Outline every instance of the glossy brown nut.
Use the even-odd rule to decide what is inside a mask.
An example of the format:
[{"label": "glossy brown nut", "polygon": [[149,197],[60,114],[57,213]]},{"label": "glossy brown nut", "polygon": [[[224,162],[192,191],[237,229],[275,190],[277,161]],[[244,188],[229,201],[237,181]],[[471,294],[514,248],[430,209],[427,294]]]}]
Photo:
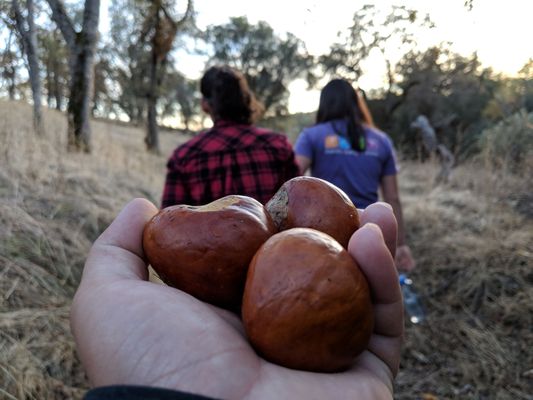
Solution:
[{"label": "glossy brown nut", "polygon": [[225,197],[204,206],[177,205],[163,209],[148,222],[143,233],[143,247],[148,261],[164,282],[188,293],[203,301],[228,309],[239,310],[248,266],[258,248],[272,235],[277,232],[275,225],[267,211],[261,203],[250,197],[233,195]]},{"label": "glossy brown nut", "polygon": [[249,268],[243,299],[242,317],[246,333],[250,342],[259,354],[269,361],[289,368],[320,372],[333,372],[345,370],[351,366],[358,355],[367,347],[373,328],[373,310],[367,281],[354,260],[340,244],[324,233],[309,228],[293,228],[274,235],[258,250]]},{"label": "glossy brown nut", "polygon": [[304,227],[316,229],[328,234],[338,241],[343,247],[347,248],[350,237],[360,226],[359,216],[356,207],[344,192],[333,184],[318,178],[304,176],[291,179],[283,184],[271,200],[267,203],[266,207],[280,231],[296,227]]}]

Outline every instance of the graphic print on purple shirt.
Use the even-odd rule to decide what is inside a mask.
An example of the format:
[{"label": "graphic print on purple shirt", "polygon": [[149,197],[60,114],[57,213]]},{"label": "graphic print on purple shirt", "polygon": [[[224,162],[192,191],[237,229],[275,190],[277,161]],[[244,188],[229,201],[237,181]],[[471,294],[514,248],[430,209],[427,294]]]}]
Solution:
[{"label": "graphic print on purple shirt", "polygon": [[351,149],[348,138],[335,132],[346,132],[346,123],[342,120],[337,120],[315,125],[303,130],[295,144],[295,154],[311,159],[311,175],[329,181],[343,190],[350,198],[358,208],[365,208],[378,200],[378,191],[380,182],[384,176],[395,175],[398,171],[395,154],[392,142],[388,135],[374,128],[365,126],[366,150],[362,153]]}]

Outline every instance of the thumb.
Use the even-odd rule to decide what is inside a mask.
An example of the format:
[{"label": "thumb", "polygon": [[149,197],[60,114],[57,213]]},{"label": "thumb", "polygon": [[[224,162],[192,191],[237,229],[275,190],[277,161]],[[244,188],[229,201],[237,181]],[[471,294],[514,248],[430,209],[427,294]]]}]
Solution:
[{"label": "thumb", "polygon": [[94,243],[90,251],[83,271],[82,282],[89,280],[104,280],[109,281],[121,279],[147,279],[147,269],[142,244],[142,238],[144,226],[158,211],[157,207],[146,199],[137,198],[127,204],[111,224]]}]

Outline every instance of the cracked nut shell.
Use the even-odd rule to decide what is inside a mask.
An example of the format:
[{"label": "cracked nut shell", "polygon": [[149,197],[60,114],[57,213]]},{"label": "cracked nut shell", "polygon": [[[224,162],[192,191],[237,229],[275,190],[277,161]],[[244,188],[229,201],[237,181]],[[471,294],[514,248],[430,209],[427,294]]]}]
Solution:
[{"label": "cracked nut shell", "polygon": [[336,186],[322,179],[308,176],[301,176],[286,181],[266,205],[267,209],[280,231],[296,227],[304,227],[316,229],[328,234],[338,241],[346,249],[351,236],[360,226],[358,211],[352,202],[344,192]]}]

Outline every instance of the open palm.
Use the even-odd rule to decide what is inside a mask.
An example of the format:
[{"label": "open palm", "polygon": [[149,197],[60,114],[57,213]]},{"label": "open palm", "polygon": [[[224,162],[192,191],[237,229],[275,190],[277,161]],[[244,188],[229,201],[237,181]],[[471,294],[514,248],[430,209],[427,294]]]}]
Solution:
[{"label": "open palm", "polygon": [[372,290],[375,314],[375,330],[368,347],[348,372],[330,374],[321,374],[288,369],[268,362],[258,356],[249,345],[239,318],[234,314],[202,302],[179,290],[147,281],[147,268],[142,251],[142,228],[158,209],[146,200],[138,199],[130,203],[95,243],[88,257],[81,282],[72,306],[71,323],[81,360],[93,385],[130,384],[172,388],[222,399],[348,398],[369,399],[392,398],[392,381],[398,367],[403,325],[402,302],[393,260],[396,232],[396,225],[391,209],[383,204],[373,205],[361,214],[363,227],[354,234],[349,247],[368,279]]}]

